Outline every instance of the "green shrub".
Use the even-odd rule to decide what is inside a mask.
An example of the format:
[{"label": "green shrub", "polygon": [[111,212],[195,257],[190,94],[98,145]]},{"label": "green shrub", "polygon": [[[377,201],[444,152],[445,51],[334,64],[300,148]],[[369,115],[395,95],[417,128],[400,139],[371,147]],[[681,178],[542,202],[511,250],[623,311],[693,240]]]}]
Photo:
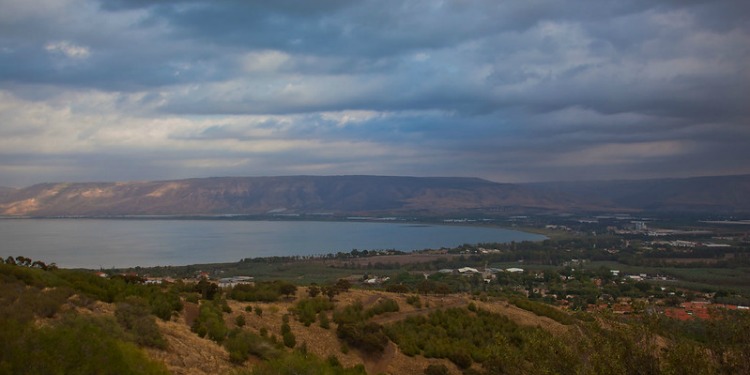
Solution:
[{"label": "green shrub", "polygon": [[167,349],[167,343],[156,324],[154,317],[149,314],[149,308],[146,301],[138,297],[129,297],[124,301],[116,304],[115,316],[117,321],[124,330],[132,336],[132,340],[139,345],[162,349]]},{"label": "green shrub", "polygon": [[207,336],[212,340],[221,343],[226,336],[228,332],[226,325],[223,318],[223,313],[220,307],[216,305],[213,301],[203,301],[200,306],[198,318],[194,322],[192,328],[193,332],[197,333],[201,337]]},{"label": "green shrub", "polygon": [[318,319],[320,327],[324,329],[329,329],[330,327],[329,319],[327,313],[324,311],[320,311],[318,315]]},{"label": "green shrub", "polygon": [[282,341],[285,346],[292,348],[296,345],[296,339],[294,335],[291,330],[289,323],[288,315],[284,315],[282,318],[281,332],[282,336]]},{"label": "green shrub", "polygon": [[407,293],[411,292],[411,290],[408,286],[401,284],[391,284],[387,285],[385,290],[388,292],[395,293]]},{"label": "green shrub", "polygon": [[306,326],[309,326],[314,323],[318,314],[323,311],[333,310],[334,304],[329,300],[322,297],[303,299],[297,302],[293,310],[298,320]]},{"label": "green shrub", "polygon": [[297,352],[293,352],[288,354],[256,366],[252,371],[252,375],[289,375],[304,374],[315,375],[319,374],[332,375],[367,375],[364,366],[360,365],[350,368],[345,368],[339,365],[331,364],[330,361],[325,361],[312,355]]},{"label": "green shrub", "polygon": [[532,312],[537,315],[548,317],[562,324],[570,325],[575,323],[575,319],[570,315],[552,306],[522,298],[511,298],[509,301],[513,304],[522,309]]},{"label": "green shrub", "polygon": [[395,300],[388,298],[381,300],[374,306],[368,309],[365,313],[366,317],[368,318],[389,312],[398,312],[400,308],[398,304]]},{"label": "green shrub", "polygon": [[282,334],[282,341],[285,346],[293,349],[296,344],[296,339],[294,335],[291,331],[287,331]]},{"label": "green shrub", "polygon": [[141,350],[131,343],[123,341],[124,334],[113,319],[93,318],[78,316],[67,316],[53,325],[36,328],[31,325],[23,325],[16,322],[0,321],[0,372],[19,375],[30,374],[169,374],[162,364],[151,361]]},{"label": "green shrub", "polygon": [[384,331],[383,327],[379,324],[372,322],[368,322],[358,321],[360,322],[340,324],[337,328],[337,336],[344,341],[350,346],[358,348],[368,352],[379,353],[383,352],[389,340]]},{"label": "green shrub", "polygon": [[251,355],[265,360],[269,360],[278,357],[281,353],[270,340],[255,334],[249,332],[245,330],[235,329],[228,334],[227,339],[222,343],[229,353],[230,357],[230,361],[236,364],[241,364]]},{"label": "green shrub", "polygon": [[275,302],[283,295],[291,296],[292,294],[296,293],[296,286],[288,282],[277,280],[278,281],[264,282],[258,282],[253,285],[247,284],[242,284],[234,286],[229,292],[229,297],[237,301],[264,302]]},{"label": "green shrub", "polygon": [[498,336],[517,335],[520,327],[505,316],[494,314],[480,310],[471,313],[468,309],[453,308],[445,310],[437,310],[426,316],[413,316],[389,326],[386,331],[390,339],[396,343],[404,354],[412,356],[421,354],[426,357],[449,359],[461,368],[467,368],[474,361],[482,362],[488,354],[489,348]]},{"label": "green shrub", "polygon": [[441,364],[430,364],[425,368],[424,373],[426,375],[449,375],[450,373],[448,369],[445,365]]},{"label": "green shrub", "polygon": [[239,327],[244,327],[246,324],[246,320],[244,316],[245,315],[238,315],[235,319],[235,324]]},{"label": "green shrub", "polygon": [[413,296],[408,296],[406,299],[407,304],[409,304],[415,307],[416,308],[421,308],[422,306],[420,298],[418,295],[411,295]]}]

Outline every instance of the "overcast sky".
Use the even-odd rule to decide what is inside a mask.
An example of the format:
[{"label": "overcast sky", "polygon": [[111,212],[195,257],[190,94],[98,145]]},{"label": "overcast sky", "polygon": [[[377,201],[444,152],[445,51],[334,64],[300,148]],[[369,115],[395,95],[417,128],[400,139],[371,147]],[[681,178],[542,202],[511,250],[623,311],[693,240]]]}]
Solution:
[{"label": "overcast sky", "polygon": [[216,176],[320,175],[358,174],[480,177],[500,182],[671,177],[750,173],[750,1],[746,0],[437,1],[355,1],[333,0],[295,1],[0,0],[0,186],[22,187],[41,182],[156,180]]}]

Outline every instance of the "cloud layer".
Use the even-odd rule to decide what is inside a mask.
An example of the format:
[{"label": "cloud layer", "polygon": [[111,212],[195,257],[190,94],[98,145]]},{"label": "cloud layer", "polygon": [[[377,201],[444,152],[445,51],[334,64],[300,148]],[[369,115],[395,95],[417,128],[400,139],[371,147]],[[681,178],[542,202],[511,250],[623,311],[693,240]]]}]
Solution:
[{"label": "cloud layer", "polygon": [[0,0],[0,143],[0,186],[20,186],[50,181],[144,180],[228,175],[355,174],[474,176],[499,181],[636,178],[750,173],[750,4],[746,0],[728,1],[436,1],[222,1],[62,0],[35,2]]}]

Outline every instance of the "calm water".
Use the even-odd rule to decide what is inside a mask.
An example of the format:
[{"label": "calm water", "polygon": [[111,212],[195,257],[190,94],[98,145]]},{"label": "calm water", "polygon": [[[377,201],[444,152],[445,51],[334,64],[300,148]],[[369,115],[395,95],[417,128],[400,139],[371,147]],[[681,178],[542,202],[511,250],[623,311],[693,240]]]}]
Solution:
[{"label": "calm water", "polygon": [[497,228],[437,225],[418,225],[387,223],[280,221],[155,220],[35,219],[0,219],[0,254],[3,258],[21,255],[48,263],[54,262],[61,267],[100,268],[234,262],[244,258],[295,255],[313,255],[358,250],[393,249],[405,251],[457,246],[466,243],[542,240],[544,236]]}]

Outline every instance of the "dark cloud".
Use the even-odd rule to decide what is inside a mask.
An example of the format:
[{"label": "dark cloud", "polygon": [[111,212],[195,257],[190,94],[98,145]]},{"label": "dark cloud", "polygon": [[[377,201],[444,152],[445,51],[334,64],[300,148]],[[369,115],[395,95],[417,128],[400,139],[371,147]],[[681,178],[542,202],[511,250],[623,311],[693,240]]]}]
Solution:
[{"label": "dark cloud", "polygon": [[628,178],[750,172],[750,4],[746,0],[642,1],[595,0],[502,2],[494,1],[224,1],[64,0],[42,5],[19,1],[1,0],[0,31],[0,180],[0,185],[19,185],[19,181],[133,179],[222,175],[359,173],[476,176],[510,181],[579,178]]}]

